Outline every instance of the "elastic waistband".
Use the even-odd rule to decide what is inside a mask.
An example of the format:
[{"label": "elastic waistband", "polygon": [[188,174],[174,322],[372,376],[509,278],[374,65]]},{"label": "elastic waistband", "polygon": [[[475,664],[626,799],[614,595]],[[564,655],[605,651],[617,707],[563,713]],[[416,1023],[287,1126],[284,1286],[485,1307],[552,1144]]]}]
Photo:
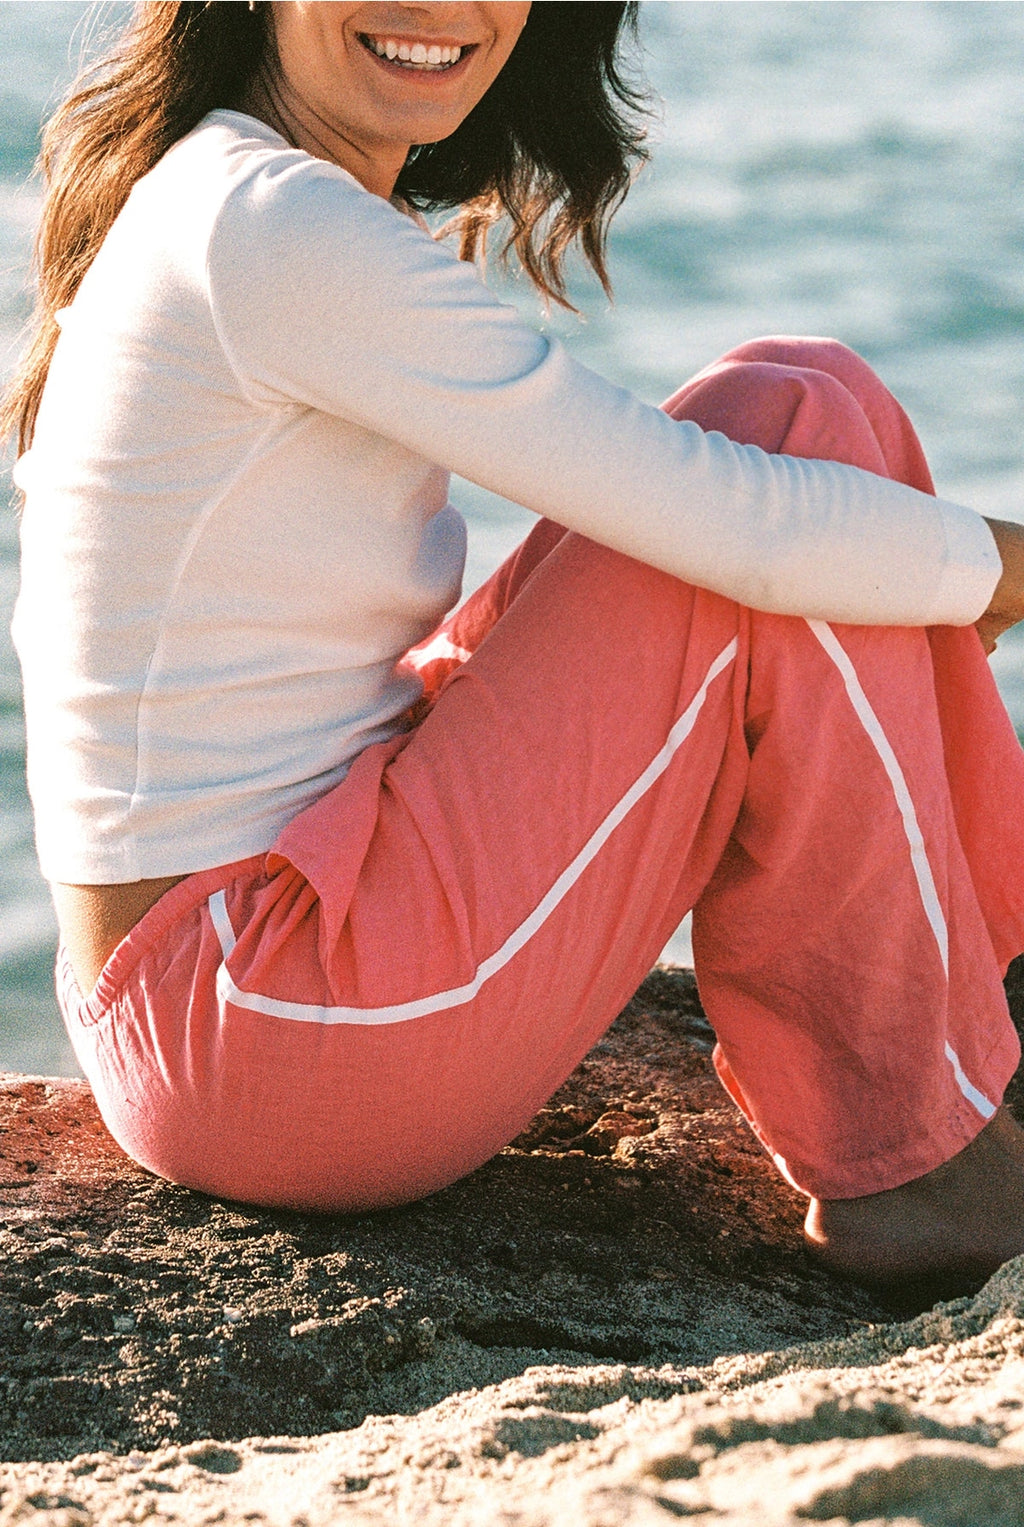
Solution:
[{"label": "elastic waistband", "polygon": [[243,860],[193,873],[171,888],[149,909],[115,949],[103,968],[91,994],[87,997],[82,993],[63,945],[58,948],[56,971],[57,992],[65,1016],[85,1025],[98,1021],[121,991],[126,981],[146,954],[163,941],[173,927],[187,919],[217,891],[224,889],[240,877],[250,877],[265,871],[266,855],[262,853]]}]

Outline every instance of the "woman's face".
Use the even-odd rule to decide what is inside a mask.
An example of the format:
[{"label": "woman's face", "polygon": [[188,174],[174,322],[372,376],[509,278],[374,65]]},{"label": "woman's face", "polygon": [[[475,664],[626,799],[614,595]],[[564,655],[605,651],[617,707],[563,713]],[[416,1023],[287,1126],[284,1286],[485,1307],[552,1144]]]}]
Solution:
[{"label": "woman's face", "polygon": [[312,135],[320,147],[379,195],[389,195],[411,145],[437,141],[451,134],[480,100],[508,59],[530,11],[529,0],[477,0],[473,3],[348,3],[344,0],[274,0],[273,17],[280,64],[279,89],[289,128],[301,147],[310,147],[301,137]]}]

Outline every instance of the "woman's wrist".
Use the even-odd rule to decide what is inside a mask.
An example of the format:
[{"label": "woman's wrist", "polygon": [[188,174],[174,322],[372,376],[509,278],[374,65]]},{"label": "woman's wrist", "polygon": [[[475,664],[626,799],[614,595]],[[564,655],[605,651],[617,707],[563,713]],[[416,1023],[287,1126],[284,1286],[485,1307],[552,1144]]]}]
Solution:
[{"label": "woman's wrist", "polygon": [[998,637],[1013,625],[1024,619],[1024,523],[984,518],[994,538],[1002,561],[1002,572],[988,607],[976,624],[987,654],[995,649]]}]

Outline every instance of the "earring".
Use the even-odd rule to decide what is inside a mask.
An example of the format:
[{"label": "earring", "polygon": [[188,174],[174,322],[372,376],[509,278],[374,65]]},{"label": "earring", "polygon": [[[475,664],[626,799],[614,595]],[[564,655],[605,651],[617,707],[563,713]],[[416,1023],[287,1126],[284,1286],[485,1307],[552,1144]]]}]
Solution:
[{"label": "earring", "polygon": [[255,13],[256,7],[256,0],[248,0],[248,9],[250,13]]}]

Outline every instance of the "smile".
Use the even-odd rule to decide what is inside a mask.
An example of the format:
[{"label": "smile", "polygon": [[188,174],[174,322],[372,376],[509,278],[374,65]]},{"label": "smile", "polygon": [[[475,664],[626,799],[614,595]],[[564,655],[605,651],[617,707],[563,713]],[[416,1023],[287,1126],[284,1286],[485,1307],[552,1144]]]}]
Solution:
[{"label": "smile", "polygon": [[379,58],[410,71],[421,72],[446,72],[474,49],[475,44],[431,44],[402,40],[384,35],[378,36],[359,33],[359,39],[365,48]]}]

